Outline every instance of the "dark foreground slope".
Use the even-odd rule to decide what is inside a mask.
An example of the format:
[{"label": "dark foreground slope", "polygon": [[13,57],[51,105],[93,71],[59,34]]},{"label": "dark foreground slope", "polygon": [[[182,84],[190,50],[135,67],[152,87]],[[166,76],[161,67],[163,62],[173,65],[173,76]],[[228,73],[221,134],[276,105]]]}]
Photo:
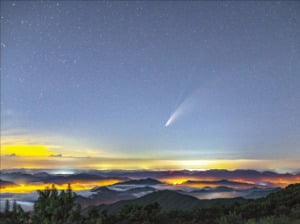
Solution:
[{"label": "dark foreground slope", "polygon": [[238,199],[232,200],[207,200],[203,201],[177,192],[167,191],[155,192],[138,199],[119,202],[112,205],[92,207],[82,212],[80,208],[75,202],[76,196],[69,187],[67,191],[58,192],[55,188],[39,191],[39,197],[34,206],[34,211],[30,213],[22,211],[22,208],[15,203],[11,207],[5,206],[4,212],[0,213],[0,223],[7,224],[85,224],[183,224],[252,224],[256,223],[261,224],[300,224],[300,184],[295,184],[279,191],[271,194],[264,198],[253,200]]}]

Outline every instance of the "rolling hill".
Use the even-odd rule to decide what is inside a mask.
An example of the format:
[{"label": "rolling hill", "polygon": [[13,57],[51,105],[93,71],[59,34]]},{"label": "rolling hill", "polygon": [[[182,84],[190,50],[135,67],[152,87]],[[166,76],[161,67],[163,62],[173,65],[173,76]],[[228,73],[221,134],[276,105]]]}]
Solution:
[{"label": "rolling hill", "polygon": [[[179,210],[187,211],[192,210],[198,208],[208,207],[217,203],[227,203],[235,201],[239,201],[240,202],[246,200],[241,198],[227,199],[200,200],[194,197],[174,191],[170,190],[161,190],[163,191],[158,191],[151,193],[139,198],[131,200],[125,200],[119,201],[115,203],[107,205],[103,204],[92,208],[96,208],[100,210],[106,210],[112,213],[120,211],[125,205],[139,205],[144,206],[148,204],[154,203],[156,202],[160,204],[162,211]],[[91,209],[92,207],[87,208]]]}]

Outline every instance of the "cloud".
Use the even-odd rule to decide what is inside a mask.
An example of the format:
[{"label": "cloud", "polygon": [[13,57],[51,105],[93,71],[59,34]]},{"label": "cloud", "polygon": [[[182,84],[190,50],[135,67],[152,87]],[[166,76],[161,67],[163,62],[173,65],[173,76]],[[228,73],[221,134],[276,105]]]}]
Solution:
[{"label": "cloud", "polygon": [[[99,148],[91,148],[88,146],[78,143],[78,139],[71,138],[64,136],[55,135],[47,133],[47,134],[40,133],[38,134],[28,131],[20,129],[8,129],[6,130],[1,130],[1,154],[10,154],[14,153],[19,156],[26,156],[22,154],[32,153],[37,155],[29,155],[32,156],[42,156],[49,157],[52,155],[62,154],[62,157],[83,157],[83,151],[84,153],[84,157],[109,157],[117,155],[110,150]],[[6,150],[10,152],[4,151]]]},{"label": "cloud", "polygon": [[49,151],[50,147],[51,146],[43,145],[6,145],[2,147],[3,149],[3,153],[12,155],[12,154],[20,156],[48,156],[52,154],[54,152]]},{"label": "cloud", "polygon": [[52,154],[48,157],[63,157],[63,155],[61,154]]},{"label": "cloud", "polygon": [[10,154],[5,155],[11,157],[15,157],[18,156],[14,153]]}]

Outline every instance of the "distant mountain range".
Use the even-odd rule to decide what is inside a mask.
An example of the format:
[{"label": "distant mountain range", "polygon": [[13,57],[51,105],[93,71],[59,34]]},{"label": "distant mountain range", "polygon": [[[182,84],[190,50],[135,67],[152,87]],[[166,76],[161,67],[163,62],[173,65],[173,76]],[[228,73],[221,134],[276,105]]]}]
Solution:
[{"label": "distant mountain range", "polygon": [[[191,198],[195,199],[200,198],[206,198],[210,199],[215,198],[233,198],[237,197],[250,198],[256,198],[263,197],[273,192],[280,190],[280,188],[261,188],[253,187],[250,183],[249,188],[243,189],[233,188],[225,186],[209,187],[199,188],[175,187],[171,185],[167,185],[161,182],[151,178],[146,178],[148,179],[143,179],[126,181],[105,187],[97,187],[90,190],[93,194],[88,197],[78,196],[77,201],[83,208],[93,205],[108,204],[112,204],[119,201],[126,200],[130,200],[145,197],[153,193],[162,194],[159,192],[168,192],[168,194],[173,194],[179,196]],[[225,180],[218,181],[213,181],[213,183],[217,184],[230,184],[235,186],[239,184],[238,182],[227,181]],[[206,181],[208,183],[212,183],[207,181]]]},{"label": "distant mountain range", "polygon": [[0,179],[0,189],[3,188],[11,186],[15,186],[16,184],[13,182],[9,181],[5,181]]},{"label": "distant mountain range", "polygon": [[[103,180],[110,179],[114,179],[121,182],[128,181],[134,181],[125,184],[137,184],[135,180],[151,178],[148,180],[150,181],[154,179],[160,182],[164,182],[164,180],[182,178],[189,180],[191,180],[185,184],[192,183],[191,181],[208,181],[206,180],[214,181],[221,181],[223,180],[235,182],[237,179],[239,183],[244,183],[245,186],[250,183],[256,185],[271,187],[279,186],[283,187],[291,183],[295,183],[300,177],[300,173],[296,174],[292,174],[286,173],[282,174],[269,171],[261,172],[254,170],[235,170],[231,171],[227,170],[217,170],[195,171],[184,170],[172,171],[146,171],[142,170],[130,171],[109,171],[89,170],[85,171],[81,170],[75,170],[73,174],[54,174],[49,171],[37,170],[30,170],[22,169],[20,170],[1,170],[0,175],[0,179],[4,181],[8,181],[16,183],[33,183],[37,182],[48,183],[54,183],[58,184],[78,182]],[[226,182],[228,183],[215,183],[218,184],[232,186],[233,183]],[[278,182],[279,178],[284,181]]]},{"label": "distant mountain range", "polygon": [[155,179],[151,178],[147,178],[145,179],[141,179],[133,180],[125,181],[120,183],[114,184],[117,185],[156,185],[161,184],[163,183]]},{"label": "distant mountain range", "polygon": [[[134,199],[145,195],[153,192],[158,190],[150,186],[158,185],[162,184],[161,182],[151,178],[145,178],[147,179],[131,180],[122,182],[105,187],[96,187],[90,190],[93,194],[88,197],[84,197],[79,195],[77,198],[77,202],[81,204],[82,207],[86,207],[91,205],[106,204],[110,204],[122,200]],[[126,186],[126,188],[122,187]]]},{"label": "distant mountain range", "polygon": [[[0,188],[14,189],[22,184],[33,184],[37,185],[42,183],[51,184],[61,184],[74,183],[87,184],[88,187],[94,187],[89,190],[77,191],[77,202],[81,204],[83,208],[90,206],[99,206],[106,207],[113,210],[125,201],[132,203],[143,201],[148,201],[155,196],[162,204],[169,203],[166,199],[171,195],[181,201],[180,203],[185,205],[185,201],[189,198],[190,207],[198,206],[198,199],[212,199],[221,198],[226,201],[230,198],[237,198],[254,199],[262,197],[279,190],[278,186],[285,186],[285,184],[292,182],[296,183],[300,178],[300,174],[280,174],[273,172],[261,172],[253,170],[237,170],[233,171],[223,170],[191,171],[186,170],[172,171],[100,171],[92,170],[76,172],[73,174],[55,174],[38,170],[22,170],[18,171],[0,170]],[[0,193],[0,195],[12,200],[16,199],[23,203],[28,202],[32,202],[36,200],[36,193],[32,192],[27,194],[25,193],[5,191],[6,194]],[[99,180],[104,182],[107,180],[113,180],[118,183],[105,186],[97,186]],[[166,209],[175,207],[182,208],[177,206],[174,200],[170,205],[166,204]],[[172,180],[176,183],[177,178],[187,180],[179,184],[172,184]],[[94,185],[89,184],[94,182]]]},{"label": "distant mountain range", "polygon": [[197,186],[198,185],[217,186],[224,186],[228,187],[245,188],[260,187],[264,187],[257,184],[252,184],[244,182],[240,182],[225,180],[227,179],[223,179],[221,180],[212,181],[194,180],[189,180],[185,182],[184,181],[181,185],[193,186],[193,185]]}]

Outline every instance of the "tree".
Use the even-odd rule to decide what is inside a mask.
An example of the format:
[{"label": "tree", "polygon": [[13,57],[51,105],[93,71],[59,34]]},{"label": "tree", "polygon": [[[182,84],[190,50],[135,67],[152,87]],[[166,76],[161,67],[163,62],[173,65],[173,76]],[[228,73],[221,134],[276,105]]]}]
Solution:
[{"label": "tree", "polygon": [[234,212],[230,212],[229,214],[221,217],[217,222],[219,224],[238,224],[243,223],[243,221],[242,217]]},{"label": "tree", "polygon": [[75,204],[76,195],[72,191],[71,186],[69,183],[67,190],[63,191],[59,194],[57,190],[53,184],[51,189],[47,188],[43,191],[39,191],[39,197],[35,204],[34,208],[33,217],[33,222],[38,224],[42,223],[44,224],[53,223],[60,224],[71,223],[75,224],[81,222],[81,210],[80,206]]},{"label": "tree", "polygon": [[9,200],[6,200],[5,205],[4,215],[7,216],[9,215],[10,211],[10,205]]},{"label": "tree", "polygon": [[17,204],[15,200],[13,202],[12,212],[13,216],[17,215]]}]

